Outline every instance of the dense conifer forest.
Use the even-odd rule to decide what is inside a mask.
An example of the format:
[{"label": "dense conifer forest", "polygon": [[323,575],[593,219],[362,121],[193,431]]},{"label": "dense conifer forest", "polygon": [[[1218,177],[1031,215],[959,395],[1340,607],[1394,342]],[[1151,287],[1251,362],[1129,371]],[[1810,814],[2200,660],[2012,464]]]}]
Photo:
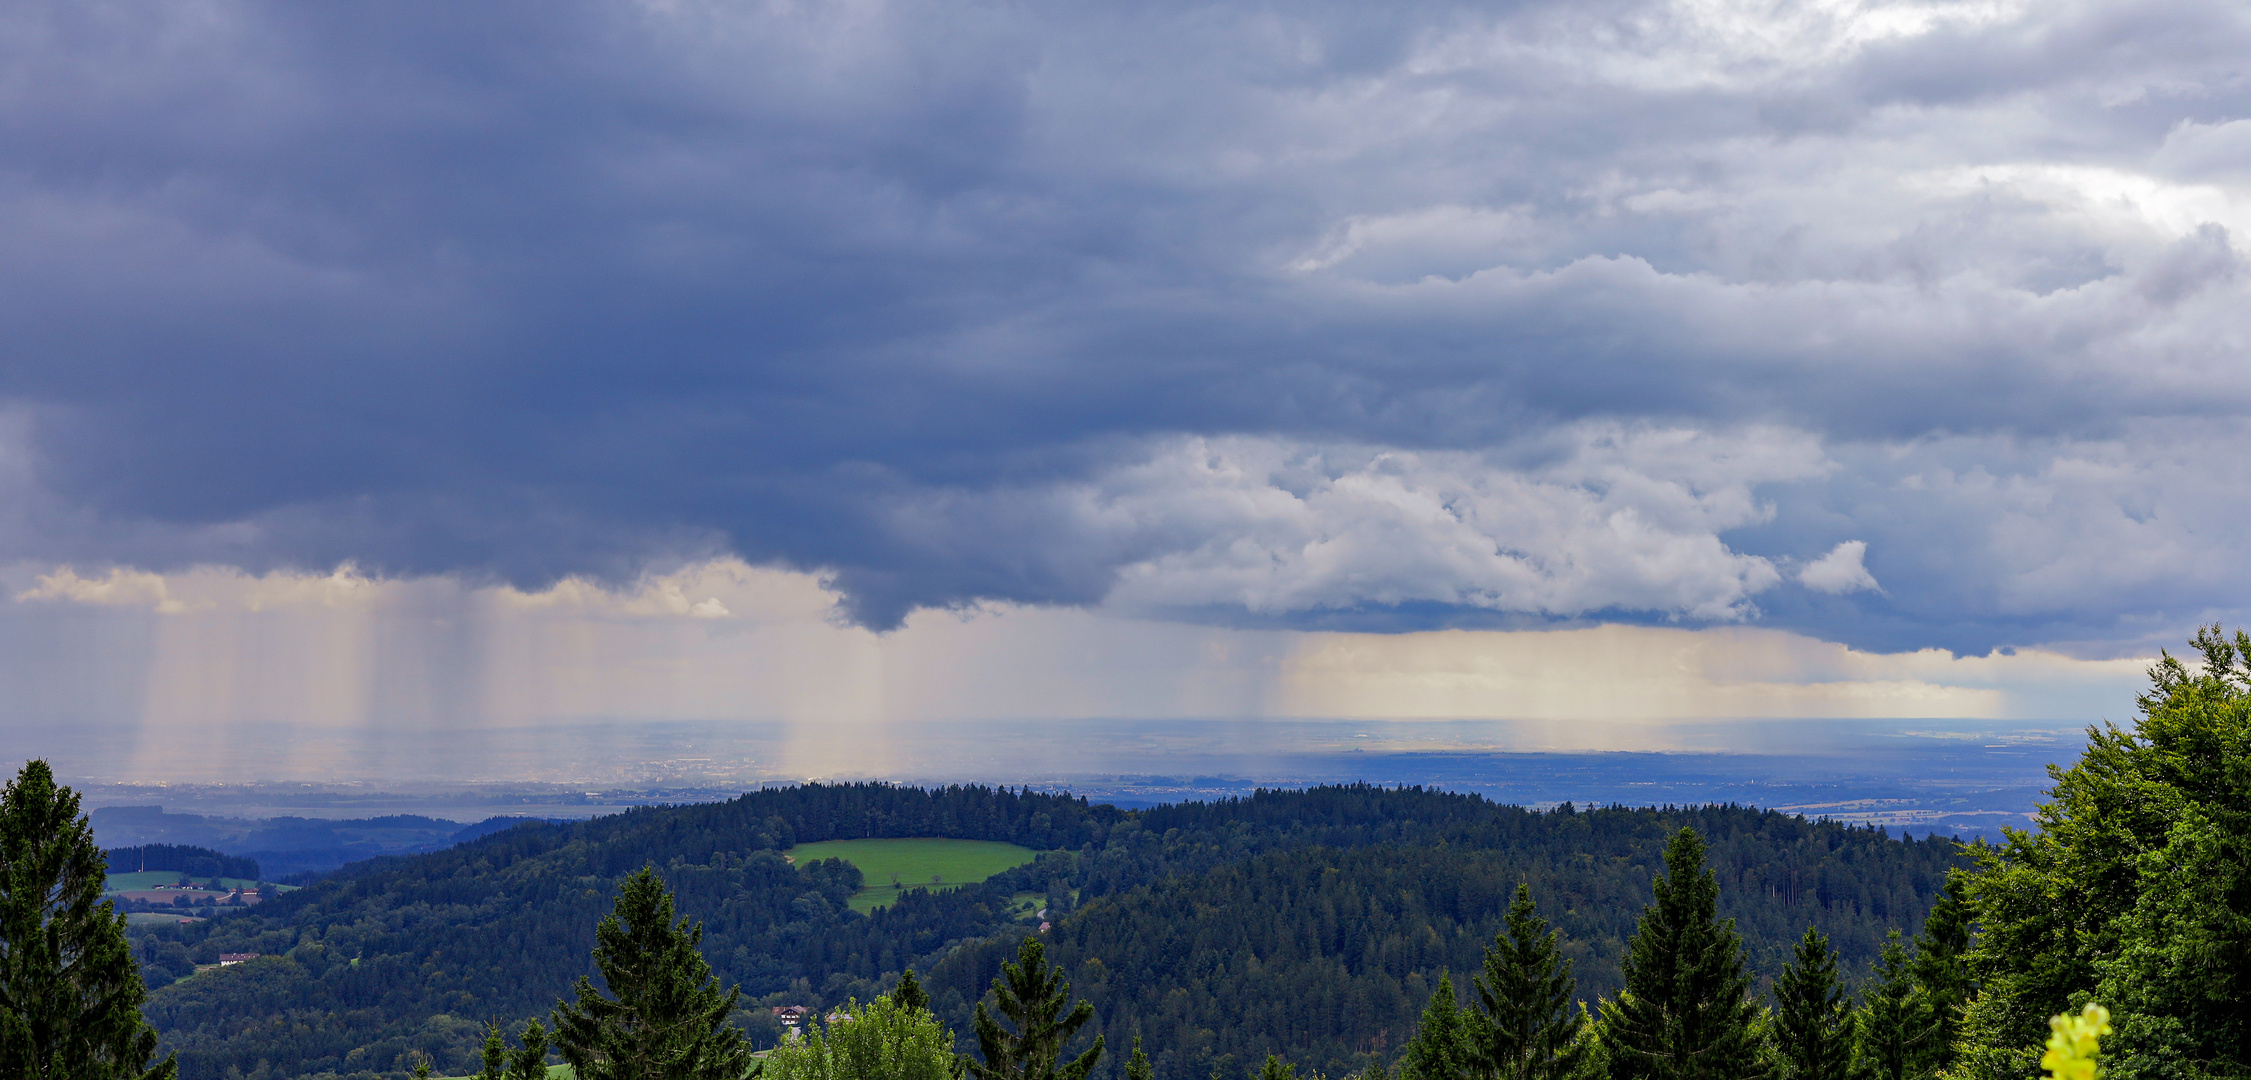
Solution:
[{"label": "dense conifer forest", "polygon": [[[1889,929],[1915,930],[1959,855],[1951,841],[1896,841],[1878,832],[1737,807],[1531,811],[1452,793],[1345,786],[1130,812],[1060,795],[969,786],[930,790],[853,783],[761,791],[721,804],[647,809],[573,825],[527,824],[444,852],[358,864],[242,916],[137,936],[153,984],[222,952],[259,952],[263,958],[157,987],[146,1009],[191,1078],[401,1075],[419,1052],[446,1068],[468,1068],[491,1020],[541,1016],[587,970],[594,929],[627,874],[654,865],[684,914],[704,923],[703,950],[718,975],[746,993],[738,1021],[765,1044],[778,1034],[764,1005],[872,1000],[911,966],[930,974],[931,1008],[960,1035],[1000,962],[1030,929],[1009,901],[1025,892],[1079,906],[1046,936],[1098,1013],[1081,1038],[1146,1036],[1159,1080],[1202,1080],[1277,1051],[1332,1073],[1383,1056],[1406,1036],[1439,977],[1473,969],[1517,882],[1529,879],[1563,932],[1591,996],[1617,986],[1618,957],[1670,834],[1688,824],[1708,835],[1727,913],[1740,921],[1758,976],[1769,980],[1809,921],[1832,935],[1847,966],[1865,970]],[[840,862],[793,867],[778,853],[798,842],[915,835],[1009,841],[1047,853],[982,885],[906,897],[868,917],[846,909],[859,872]],[[1114,1057],[1095,1066],[1098,1079],[1121,1066]]]}]

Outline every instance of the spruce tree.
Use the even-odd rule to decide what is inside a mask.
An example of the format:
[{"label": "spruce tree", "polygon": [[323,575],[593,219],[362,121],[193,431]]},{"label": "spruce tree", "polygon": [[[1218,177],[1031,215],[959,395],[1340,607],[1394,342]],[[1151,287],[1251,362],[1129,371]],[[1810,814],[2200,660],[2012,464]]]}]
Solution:
[{"label": "spruce tree", "polygon": [[520,1035],[520,1047],[512,1051],[508,1049],[497,1022],[488,1025],[487,1037],[481,1054],[483,1068],[474,1080],[545,1080],[547,1073],[546,1061],[549,1042],[548,1033],[536,1019],[526,1023]]},{"label": "spruce tree", "polygon": [[1766,1071],[1756,1027],[1760,1009],[1751,997],[1741,941],[1732,921],[1717,916],[1717,878],[1704,866],[1705,848],[1694,829],[1682,828],[1665,851],[1666,873],[1654,881],[1654,899],[1643,913],[1622,963],[1625,984],[1620,999],[1603,1003],[1604,1041],[1615,1080],[1764,1080]]},{"label": "spruce tree", "polygon": [[1908,968],[1923,998],[1923,1008],[1928,1030],[1923,1049],[1929,1069],[1945,1069],[1953,1063],[1964,1011],[1974,989],[1967,963],[1974,913],[1968,899],[1968,875],[1958,871],[1951,874],[1915,941]]},{"label": "spruce tree", "polygon": [[146,990],[125,935],[125,919],[102,897],[107,867],[74,791],[57,785],[46,762],[32,759],[0,794],[0,1076],[27,1080],[170,1080],[178,1072],[174,1057],[149,1065],[159,1037],[139,1012]]},{"label": "spruce tree", "polygon": [[979,1080],[1084,1080],[1102,1053],[1105,1041],[1098,1035],[1089,1049],[1068,1063],[1059,1063],[1060,1054],[1073,1035],[1093,1017],[1093,1005],[1083,1000],[1058,1019],[1069,998],[1069,983],[1062,978],[1061,968],[1048,966],[1043,946],[1036,938],[1025,938],[1016,962],[1003,965],[1003,976],[994,978],[992,986],[1000,1013],[1014,1026],[1011,1032],[992,1017],[983,1001],[978,1002],[972,1021],[984,1061],[969,1063],[970,1072]]},{"label": "spruce tree", "polygon": [[1486,950],[1483,971],[1474,981],[1480,1012],[1469,1025],[1473,1062],[1483,1075],[1503,1080],[1560,1080],[1577,1072],[1588,1053],[1576,1038],[1581,1021],[1571,1006],[1576,984],[1569,961],[1562,956],[1556,932],[1537,915],[1528,885],[1521,882],[1505,918],[1506,928]]},{"label": "spruce tree", "polygon": [[646,867],[625,880],[612,912],[599,923],[594,960],[611,996],[603,995],[585,975],[578,980],[575,1001],[556,1005],[554,1043],[579,1080],[739,1080],[751,1064],[750,1049],[742,1034],[725,1022],[740,996],[736,988],[723,990],[700,951],[702,927],[682,917],[675,922],[673,899],[652,870]]},{"label": "spruce tree", "polygon": [[1853,1011],[1838,981],[1834,955],[1826,937],[1810,926],[1795,950],[1794,962],[1786,965],[1774,988],[1777,1005],[1773,1028],[1781,1068],[1779,1080],[1849,1080],[1853,1071],[1856,1029]]},{"label": "spruce tree", "polygon": [[929,1007],[929,998],[917,979],[913,971],[910,967],[904,971],[893,992],[890,996],[894,1004],[908,1011],[927,1011]]},{"label": "spruce tree", "polygon": [[1910,971],[1910,963],[1897,931],[1890,933],[1875,971],[1876,981],[1860,1015],[1861,1073],[1872,1080],[1912,1080],[1929,1075],[1931,1025],[1927,1008]]},{"label": "spruce tree", "polygon": [[1442,974],[1438,986],[1427,1003],[1417,1032],[1404,1048],[1399,1067],[1402,1080],[1468,1080],[1476,1063],[1464,1012],[1458,1005],[1450,976]]},{"label": "spruce tree", "polygon": [[1154,1080],[1154,1071],[1152,1063],[1143,1050],[1141,1037],[1136,1035],[1133,1041],[1131,1053],[1124,1067],[1125,1080]]}]

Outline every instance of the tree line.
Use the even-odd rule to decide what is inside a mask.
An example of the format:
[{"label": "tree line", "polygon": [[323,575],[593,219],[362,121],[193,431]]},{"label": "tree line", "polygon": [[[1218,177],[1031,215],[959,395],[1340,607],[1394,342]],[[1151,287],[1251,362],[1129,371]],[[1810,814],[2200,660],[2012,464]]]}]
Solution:
[{"label": "tree line", "polygon": [[1752,991],[1735,926],[1717,916],[1718,881],[1698,868],[1700,847],[1691,831],[1676,838],[1623,965],[1623,986],[1592,1011],[1569,1011],[1571,972],[1551,930],[1531,918],[1528,889],[1509,913],[1509,932],[1488,952],[1474,1007],[1455,1004],[1451,985],[1440,985],[1399,1065],[1403,1079],[1432,1080],[1508,1078],[1742,1078],[1746,1080],[2009,1080],[2041,1074],[2076,1080],[2215,1080],[2251,1076],[2251,635],[2209,626],[2192,639],[2200,665],[2163,654],[2132,725],[2090,728],[2088,749],[2069,769],[2050,765],[2054,786],[2031,831],[2010,830],[2000,846],[1977,845],[1972,868],[1955,873],[1911,946],[1892,936],[1854,1001],[1827,938],[1808,927],[1764,1008]]},{"label": "tree line", "polygon": [[196,846],[154,843],[111,849],[103,855],[109,873],[118,874],[149,871],[174,871],[199,879],[231,878],[257,882],[260,878],[260,865],[255,858],[228,855],[212,849]]}]

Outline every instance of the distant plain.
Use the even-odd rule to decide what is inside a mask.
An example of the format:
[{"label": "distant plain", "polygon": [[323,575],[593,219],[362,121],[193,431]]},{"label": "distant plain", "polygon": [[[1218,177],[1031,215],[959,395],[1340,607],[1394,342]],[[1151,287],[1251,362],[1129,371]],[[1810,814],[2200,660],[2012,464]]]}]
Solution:
[{"label": "distant plain", "polygon": [[[856,747],[852,761],[807,768],[803,724],[610,721],[545,725],[515,731],[356,733],[349,748],[321,742],[342,736],[275,729],[268,757],[168,757],[172,775],[154,778],[116,764],[136,758],[129,733],[82,728],[53,747],[55,766],[96,807],[164,807],[167,813],[237,819],[192,829],[159,828],[113,811],[94,816],[102,843],[181,842],[250,849],[251,837],[226,838],[255,819],[360,820],[350,838],[373,854],[407,850],[368,830],[386,815],[418,814],[437,819],[424,843],[450,843],[446,823],[470,824],[499,816],[577,819],[644,805],[722,800],[759,787],[814,779],[884,779],[919,785],[972,782],[1068,791],[1125,807],[1238,796],[1255,790],[1347,782],[1436,787],[1529,806],[1741,803],[1912,833],[1995,839],[2003,826],[2026,827],[2047,783],[2046,765],[2077,759],[2086,726],[2076,721],[1792,720],[1552,726],[1508,721],[1213,720],[1195,721],[1091,720],[894,725],[840,739],[830,730],[817,745]],[[345,763],[313,775],[293,775],[274,762],[329,758]],[[257,842],[262,851],[310,845]]]}]

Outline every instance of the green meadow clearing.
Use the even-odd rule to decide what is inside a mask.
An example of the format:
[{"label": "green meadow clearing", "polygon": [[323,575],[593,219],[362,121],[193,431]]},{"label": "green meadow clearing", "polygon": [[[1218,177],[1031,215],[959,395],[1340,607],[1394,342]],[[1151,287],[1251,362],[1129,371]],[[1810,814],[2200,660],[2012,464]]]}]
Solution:
[{"label": "green meadow clearing", "polygon": [[[548,1066],[547,1074],[550,1080],[570,1080],[575,1074],[568,1065],[554,1064]],[[432,1080],[475,1080],[475,1076],[466,1076],[464,1077],[433,1077]]]},{"label": "green meadow clearing", "polygon": [[186,914],[183,910],[181,914],[150,912],[130,912],[125,915],[128,926],[176,925],[186,922],[202,921],[206,916]]},{"label": "green meadow clearing", "polygon": [[1037,854],[1029,848],[1002,842],[931,838],[827,841],[796,846],[785,853],[796,862],[839,857],[860,869],[866,878],[863,888],[849,899],[851,909],[863,913],[894,902],[902,891],[911,888],[945,889],[982,881],[996,873],[1032,861]]},{"label": "green meadow clearing", "polygon": [[[135,872],[108,874],[104,890],[110,892],[146,890],[176,884],[182,875],[177,871],[141,871]],[[253,880],[234,878],[217,879],[226,888],[256,888],[259,883]],[[194,880],[199,884],[209,884],[213,879],[195,875]]]}]

